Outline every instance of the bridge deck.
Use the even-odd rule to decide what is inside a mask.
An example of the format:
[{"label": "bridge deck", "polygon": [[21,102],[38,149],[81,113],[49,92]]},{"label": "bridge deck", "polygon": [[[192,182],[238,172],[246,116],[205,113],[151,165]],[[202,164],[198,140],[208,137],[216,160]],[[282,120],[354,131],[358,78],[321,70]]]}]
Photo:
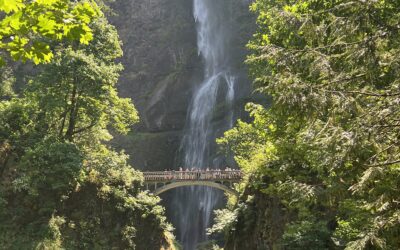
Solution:
[{"label": "bridge deck", "polygon": [[243,176],[241,170],[231,170],[227,171],[217,170],[210,170],[208,171],[204,170],[199,171],[163,171],[147,172],[143,172],[146,183],[157,182],[167,182],[190,181],[227,181],[236,182],[240,180]]}]

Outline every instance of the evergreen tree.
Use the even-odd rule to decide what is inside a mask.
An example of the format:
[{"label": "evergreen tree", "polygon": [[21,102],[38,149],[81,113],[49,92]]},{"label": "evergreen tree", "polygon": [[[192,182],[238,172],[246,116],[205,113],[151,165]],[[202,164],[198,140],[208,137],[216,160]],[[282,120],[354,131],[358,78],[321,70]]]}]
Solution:
[{"label": "evergreen tree", "polygon": [[330,249],[334,248],[359,249],[400,249],[400,204],[399,200],[400,174],[400,107],[399,63],[400,47],[400,2],[396,0],[380,0],[353,1],[343,0],[326,1],[256,0],[251,7],[258,15],[259,29],[254,38],[248,45],[252,52],[248,59],[256,90],[272,98],[273,102],[269,109],[252,103],[247,106],[254,120],[249,123],[239,122],[238,126],[227,133],[219,142],[234,151],[238,163],[252,181],[246,184],[253,189],[278,198],[291,216],[281,240],[285,249]]}]

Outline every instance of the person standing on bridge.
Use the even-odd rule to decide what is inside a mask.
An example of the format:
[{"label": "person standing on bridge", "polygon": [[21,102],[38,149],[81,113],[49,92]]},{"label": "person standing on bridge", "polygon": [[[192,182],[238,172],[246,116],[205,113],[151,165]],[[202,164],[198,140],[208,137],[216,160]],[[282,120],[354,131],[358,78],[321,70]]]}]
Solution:
[{"label": "person standing on bridge", "polygon": [[176,174],[174,169],[172,169],[171,178],[171,180],[176,179]]}]

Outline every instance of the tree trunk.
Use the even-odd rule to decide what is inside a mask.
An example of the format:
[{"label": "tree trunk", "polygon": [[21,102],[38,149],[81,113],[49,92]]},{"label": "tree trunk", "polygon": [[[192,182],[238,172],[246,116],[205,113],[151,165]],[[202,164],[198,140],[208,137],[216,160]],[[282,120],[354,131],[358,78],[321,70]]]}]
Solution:
[{"label": "tree trunk", "polygon": [[73,136],[76,123],[76,118],[78,110],[77,101],[78,97],[77,92],[77,86],[76,82],[75,82],[73,87],[71,99],[71,105],[69,118],[68,129],[65,135],[65,137],[67,140],[72,142],[73,140]]}]

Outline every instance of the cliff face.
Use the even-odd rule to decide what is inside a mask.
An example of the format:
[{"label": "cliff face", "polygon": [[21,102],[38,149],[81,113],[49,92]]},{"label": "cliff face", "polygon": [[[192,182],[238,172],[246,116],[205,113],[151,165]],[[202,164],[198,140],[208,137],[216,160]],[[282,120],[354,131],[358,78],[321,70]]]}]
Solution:
[{"label": "cliff face", "polygon": [[129,1],[116,1],[113,7],[117,14],[112,20],[116,26],[123,42],[124,56],[122,62],[125,66],[125,70],[120,80],[120,90],[122,95],[133,98],[140,112],[142,121],[141,128],[147,131],[164,131],[182,128],[185,118],[185,108],[188,101],[188,93],[190,78],[197,63],[196,36],[193,18],[191,1],[183,0],[171,0],[167,1],[155,0],[133,0]]},{"label": "cliff face", "polygon": [[145,169],[162,169],[173,166],[174,160],[174,152],[179,146],[181,131],[185,123],[186,109],[190,100],[191,83],[201,65],[197,54],[195,25],[192,13],[192,1],[184,0],[131,0],[129,1],[116,1],[112,7],[117,14],[111,20],[118,30],[123,43],[124,56],[122,62],[125,69],[120,79],[119,88],[122,96],[132,98],[139,112],[141,121],[134,133],[127,136],[116,138],[115,143],[118,147],[125,149],[129,155],[133,155],[131,162],[136,168]]},{"label": "cliff face", "polygon": [[[283,233],[283,226],[288,220],[288,215],[285,211],[277,198],[271,197],[255,190],[247,190],[246,194],[241,197],[241,209],[239,211],[237,220],[232,229],[227,235],[226,241],[224,249],[229,250],[241,249],[264,250],[278,250],[284,248],[279,244]],[[254,194],[251,197],[250,194]]]},{"label": "cliff face", "polygon": [[[197,51],[196,25],[193,15],[193,2],[189,0],[135,0],[114,2],[112,7],[116,14],[109,19],[117,28],[123,44],[124,56],[122,60],[125,69],[120,79],[119,85],[120,95],[132,98],[139,112],[141,122],[129,136],[117,136],[112,144],[118,148],[123,149],[131,156],[131,164],[136,168],[148,170],[158,170],[174,167],[186,119],[187,111],[192,93],[193,86],[201,81],[203,67],[201,59]],[[235,31],[235,38],[231,53],[237,67],[241,72],[242,89],[240,94],[243,98],[247,96],[249,91],[245,68],[242,64],[246,51],[244,46],[249,38],[253,27],[253,20],[248,11],[248,0],[231,0],[227,6],[233,15],[232,20],[227,20]],[[217,125],[223,117],[224,108],[215,111],[215,121]],[[237,103],[238,110],[242,109],[243,103]]]}]

